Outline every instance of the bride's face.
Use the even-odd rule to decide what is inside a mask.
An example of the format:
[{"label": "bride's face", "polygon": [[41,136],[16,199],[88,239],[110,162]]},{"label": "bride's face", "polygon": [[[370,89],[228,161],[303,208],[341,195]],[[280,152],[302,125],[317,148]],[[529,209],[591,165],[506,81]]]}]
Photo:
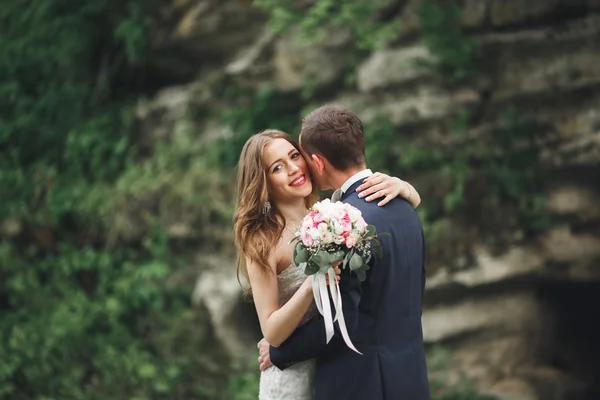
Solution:
[{"label": "bride's face", "polygon": [[293,199],[304,198],[310,195],[312,191],[312,184],[310,174],[306,163],[300,152],[290,143],[284,139],[278,138],[273,140],[264,147],[263,160],[266,172],[270,195],[276,200],[285,202]]}]

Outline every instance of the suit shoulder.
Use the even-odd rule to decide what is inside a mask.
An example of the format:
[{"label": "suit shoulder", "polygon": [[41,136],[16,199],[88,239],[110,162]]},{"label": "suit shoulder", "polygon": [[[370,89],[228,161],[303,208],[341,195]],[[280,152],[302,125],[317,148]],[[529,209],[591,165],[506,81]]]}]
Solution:
[{"label": "suit shoulder", "polygon": [[355,207],[364,213],[375,214],[375,215],[392,213],[407,212],[413,213],[415,212],[409,202],[402,198],[395,198],[385,205],[381,207],[377,205],[378,201],[377,200],[368,202],[361,198],[359,198],[357,193],[353,193],[346,198],[345,202]]}]

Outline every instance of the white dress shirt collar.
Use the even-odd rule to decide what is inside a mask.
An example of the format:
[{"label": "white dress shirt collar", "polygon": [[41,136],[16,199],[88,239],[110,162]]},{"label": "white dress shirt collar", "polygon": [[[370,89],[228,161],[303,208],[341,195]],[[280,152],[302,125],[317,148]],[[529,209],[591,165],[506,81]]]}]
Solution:
[{"label": "white dress shirt collar", "polygon": [[351,177],[342,185],[341,190],[342,193],[345,193],[352,185],[360,180],[363,180],[369,176],[373,174],[373,172],[369,169],[365,169],[355,174]]}]

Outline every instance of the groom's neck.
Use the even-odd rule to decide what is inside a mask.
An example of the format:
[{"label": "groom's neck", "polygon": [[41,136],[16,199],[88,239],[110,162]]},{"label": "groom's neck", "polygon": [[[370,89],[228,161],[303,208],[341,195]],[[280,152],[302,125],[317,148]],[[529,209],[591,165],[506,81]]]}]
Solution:
[{"label": "groom's neck", "polygon": [[354,167],[343,171],[337,170],[333,172],[330,176],[331,177],[330,181],[334,189],[339,189],[343,186],[346,181],[356,174],[366,169],[366,166],[362,166],[360,167]]}]

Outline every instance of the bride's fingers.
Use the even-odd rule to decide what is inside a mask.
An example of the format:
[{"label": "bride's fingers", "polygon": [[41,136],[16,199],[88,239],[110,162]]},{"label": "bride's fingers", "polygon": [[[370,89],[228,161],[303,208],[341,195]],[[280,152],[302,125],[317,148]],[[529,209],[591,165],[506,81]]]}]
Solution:
[{"label": "bride's fingers", "polygon": [[[340,278],[341,270],[339,267],[335,266],[333,266],[333,269],[336,275],[336,281],[340,281],[341,277]],[[325,276],[326,282],[328,285],[329,283],[329,276],[327,275]],[[341,261],[340,262],[335,265],[340,265]]]},{"label": "bride's fingers", "polygon": [[369,188],[359,193],[358,196],[360,199],[366,197],[367,202],[377,198],[383,197],[390,194],[386,192],[389,190],[386,184],[380,183]]},{"label": "bride's fingers", "polygon": [[394,199],[394,196],[390,195],[386,195],[385,198],[378,203],[378,207],[379,205],[380,207],[386,204],[393,199]]},{"label": "bride's fingers", "polygon": [[[340,276],[336,276],[336,281],[339,282],[341,280]],[[328,286],[330,282],[328,277],[326,277],[326,283]]]},{"label": "bride's fingers", "polygon": [[[333,269],[336,275],[336,281],[340,281],[341,277],[340,278],[341,270],[338,266],[341,264],[341,261],[340,261],[333,266]],[[329,278],[327,274],[326,278],[326,282],[329,283]]]},{"label": "bride's fingers", "polygon": [[378,172],[366,178],[362,184],[355,191],[360,192],[370,187],[379,183],[383,182],[383,175]]},{"label": "bride's fingers", "polygon": [[380,177],[382,174],[380,172],[376,172],[364,179],[364,183],[365,182],[372,180],[372,179]]}]

